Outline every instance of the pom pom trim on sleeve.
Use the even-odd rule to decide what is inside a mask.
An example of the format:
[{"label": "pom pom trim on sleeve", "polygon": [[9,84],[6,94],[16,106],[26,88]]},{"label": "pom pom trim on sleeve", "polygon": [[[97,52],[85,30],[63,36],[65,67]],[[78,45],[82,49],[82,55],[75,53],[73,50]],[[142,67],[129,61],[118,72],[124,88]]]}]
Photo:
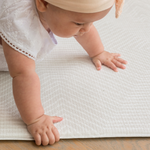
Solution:
[{"label": "pom pom trim on sleeve", "polygon": [[11,47],[15,50],[23,54],[29,58],[33,59],[34,60],[35,60],[35,56],[34,56],[31,54],[30,54],[24,50],[21,49],[17,46],[16,46],[6,38],[6,36],[1,32],[0,31],[0,35],[3,40]]}]

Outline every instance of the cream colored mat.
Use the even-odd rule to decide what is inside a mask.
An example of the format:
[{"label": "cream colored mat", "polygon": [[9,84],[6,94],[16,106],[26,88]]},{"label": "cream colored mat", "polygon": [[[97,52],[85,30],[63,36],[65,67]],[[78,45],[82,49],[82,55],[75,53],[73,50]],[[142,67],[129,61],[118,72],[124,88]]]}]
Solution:
[{"label": "cream colored mat", "polygon": [[[73,38],[69,39],[62,39],[58,38],[59,45],[52,51],[50,57],[38,64],[36,69],[41,81],[41,93],[42,103],[47,115],[61,116],[65,119],[60,123],[55,124],[59,131],[61,139],[70,138],[120,137],[146,137],[150,136],[150,18],[150,1],[144,0],[126,0],[124,10],[120,18],[116,20],[114,17],[114,7],[106,18],[100,21],[95,23],[107,51],[121,53],[124,59],[128,60],[127,70],[120,70],[116,73],[104,66],[103,66],[101,71],[97,71],[86,53]],[[0,139],[2,140],[6,139],[25,140],[32,140],[32,138],[26,129],[25,125],[22,121],[14,102],[12,94],[11,81],[9,74],[5,72],[0,72]]]}]

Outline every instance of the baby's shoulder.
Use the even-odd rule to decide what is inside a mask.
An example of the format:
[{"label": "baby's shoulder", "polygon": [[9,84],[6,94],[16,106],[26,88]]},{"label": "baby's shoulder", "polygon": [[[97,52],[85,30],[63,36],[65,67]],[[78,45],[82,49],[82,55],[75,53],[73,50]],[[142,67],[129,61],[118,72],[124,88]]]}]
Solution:
[{"label": "baby's shoulder", "polygon": [[15,50],[21,53],[34,60],[42,60],[50,51],[57,43],[52,33],[49,34],[45,29],[41,23],[36,8],[35,1],[33,0],[0,0],[0,35],[7,44]]},{"label": "baby's shoulder", "polygon": [[0,13],[1,11],[0,15],[0,35],[7,44],[17,51],[22,53],[27,56],[35,60],[38,50],[39,52],[42,46],[41,32],[40,32],[42,27],[39,18],[38,13],[37,13],[34,0],[0,0]]},{"label": "baby's shoulder", "polygon": [[0,24],[1,28],[6,28],[6,25],[8,25],[7,28],[9,30],[11,30],[12,27],[16,27],[19,29],[17,30],[21,29],[17,27],[21,26],[30,26],[37,23],[33,23],[39,21],[39,19],[36,8],[35,3],[35,1],[33,0],[0,0],[0,11],[3,13],[0,13]]},{"label": "baby's shoulder", "polygon": [[0,15],[4,15],[6,14],[8,15],[13,13],[13,14],[17,15],[17,12],[21,12],[22,10],[24,13],[25,10],[29,12],[30,11],[35,11],[35,1],[33,0],[0,0],[0,9],[2,13],[0,13]]},{"label": "baby's shoulder", "polygon": [[8,0],[0,0],[0,5],[4,7],[5,8],[8,6],[12,7],[16,5],[17,6],[18,5],[22,5],[23,7],[23,4],[27,3],[32,4],[30,3],[35,3],[35,0],[10,0],[12,1]]}]

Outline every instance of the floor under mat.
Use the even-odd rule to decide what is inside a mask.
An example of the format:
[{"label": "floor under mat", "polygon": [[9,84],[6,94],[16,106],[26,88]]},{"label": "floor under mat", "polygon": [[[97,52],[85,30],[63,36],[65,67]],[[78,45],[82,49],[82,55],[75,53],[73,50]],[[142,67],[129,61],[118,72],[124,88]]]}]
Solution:
[{"label": "floor under mat", "polygon": [[[97,71],[87,54],[75,40],[74,38],[66,39],[57,38],[59,45],[52,51],[50,56],[40,63],[37,63],[36,70],[40,78],[41,84],[41,97],[43,106],[46,114],[53,116],[60,116],[64,118],[62,122],[55,124],[59,131],[61,139],[72,138],[90,138],[113,137],[150,137],[150,18],[150,1],[144,0],[126,0],[122,14],[119,19],[115,19],[115,9],[114,7],[106,17],[95,23],[106,51],[120,53],[124,59],[128,61],[127,69],[123,70],[119,69],[118,74],[103,65],[101,71]],[[0,72],[0,140],[31,140],[33,139],[27,131],[26,127],[21,118],[14,102],[12,94],[11,79],[7,72]]]}]

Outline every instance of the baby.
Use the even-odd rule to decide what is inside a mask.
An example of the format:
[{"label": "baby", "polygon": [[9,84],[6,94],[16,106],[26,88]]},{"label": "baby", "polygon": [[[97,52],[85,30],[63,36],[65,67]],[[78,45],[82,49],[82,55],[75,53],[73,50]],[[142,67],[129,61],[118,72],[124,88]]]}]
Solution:
[{"label": "baby", "polygon": [[10,74],[13,80],[13,92],[15,101],[21,116],[26,125],[28,130],[35,140],[37,145],[44,145],[53,144],[59,140],[59,133],[57,129],[54,125],[54,123],[62,121],[63,118],[55,116],[49,116],[44,114],[44,110],[41,103],[40,94],[40,81],[38,76],[35,71],[35,60],[42,60],[56,44],[57,43],[53,35],[53,33],[58,36],[68,38],[74,36],[91,58],[97,70],[100,70],[102,64],[107,66],[116,72],[118,71],[117,67],[124,69],[127,62],[120,58],[120,54],[112,53],[105,51],[98,33],[92,22],[94,22],[101,19],[106,16],[114,4],[114,0],[75,0],[12,0],[0,1],[0,9],[2,13],[0,15],[0,32],[2,47],[5,57],[1,54],[0,59],[2,60],[6,60]]}]

